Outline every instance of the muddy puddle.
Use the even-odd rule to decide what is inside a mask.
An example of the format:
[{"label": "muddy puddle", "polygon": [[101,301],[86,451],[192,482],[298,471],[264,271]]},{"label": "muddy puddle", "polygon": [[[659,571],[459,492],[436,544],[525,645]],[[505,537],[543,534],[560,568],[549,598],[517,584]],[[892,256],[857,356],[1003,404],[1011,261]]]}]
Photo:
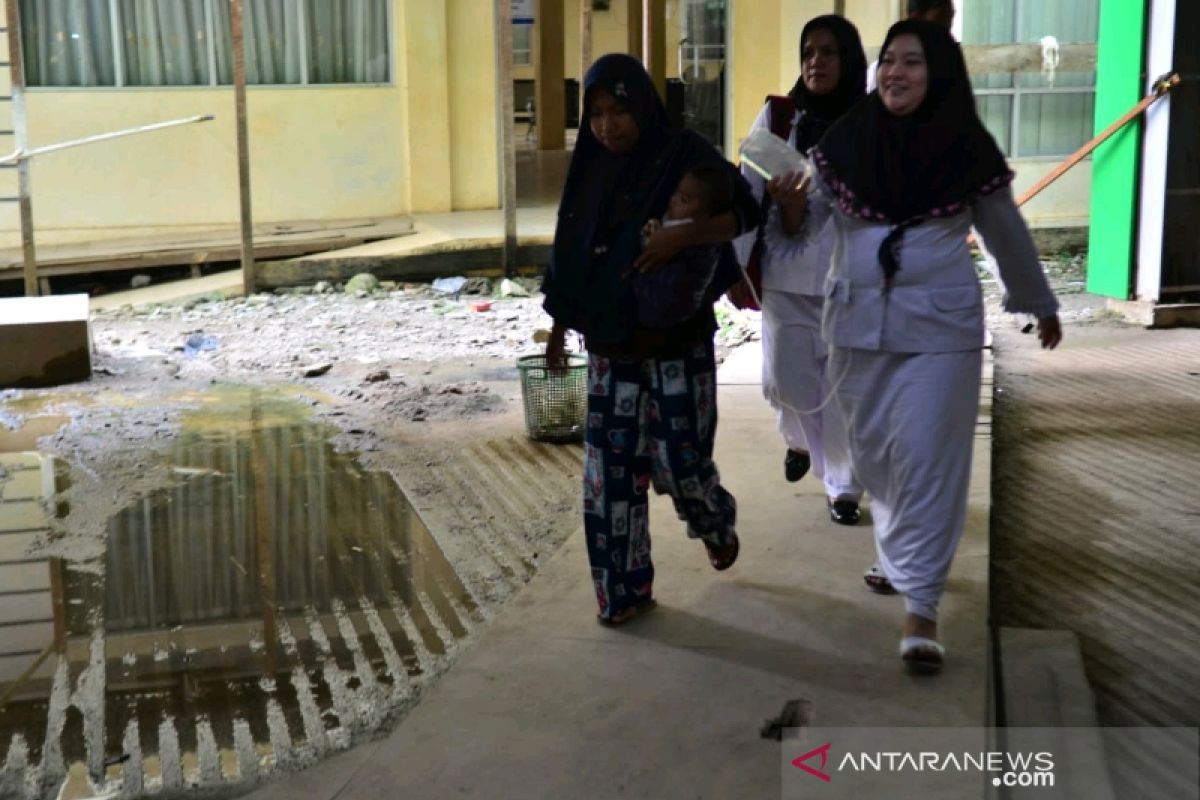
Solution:
[{"label": "muddy puddle", "polygon": [[166,453],[174,485],[141,498],[109,521],[105,557],[82,562],[28,556],[48,527],[48,517],[71,511],[58,496],[68,487],[68,469],[28,447],[68,419],[50,414],[31,418],[0,445],[0,797],[85,797],[109,790],[125,796],[198,788],[235,791],[275,770],[297,768],[370,735],[407,707],[480,616],[454,570],[390,475],[365,471],[329,444],[336,431],[308,420],[309,405],[259,389],[227,389],[191,397],[178,436]]}]

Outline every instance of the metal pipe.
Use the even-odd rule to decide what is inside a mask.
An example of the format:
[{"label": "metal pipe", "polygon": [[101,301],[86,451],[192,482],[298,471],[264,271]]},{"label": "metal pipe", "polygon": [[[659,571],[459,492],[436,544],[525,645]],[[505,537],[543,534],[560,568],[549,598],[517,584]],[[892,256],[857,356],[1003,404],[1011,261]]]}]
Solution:
[{"label": "metal pipe", "polygon": [[253,250],[253,238],[246,92],[246,72],[244,34],[243,0],[231,0],[231,31],[234,77],[238,171],[241,219],[241,262],[244,292],[248,296],[257,291]]},{"label": "metal pipe", "polygon": [[25,150],[19,148],[9,155],[0,158],[0,165],[17,164],[32,157],[88,144],[110,140],[140,133],[150,132],[183,125],[209,121],[214,119],[214,115],[199,115],[197,116],[137,127],[114,132],[94,135],[75,140]]},{"label": "metal pipe", "polygon": [[[6,4],[6,18],[9,54],[12,118],[15,143],[17,152],[23,151],[28,145],[28,135],[25,102],[25,84],[19,2],[11,0]],[[31,175],[28,160],[17,161],[18,181],[18,200],[24,268],[24,290],[26,296],[37,296],[39,292],[31,200]]]},{"label": "metal pipe", "polygon": [[517,215],[515,142],[512,132],[514,113],[512,27],[511,0],[494,0],[497,89],[499,101],[497,111],[498,158],[501,207],[503,212],[504,237],[502,255],[504,274],[509,277],[515,274],[517,255]]}]

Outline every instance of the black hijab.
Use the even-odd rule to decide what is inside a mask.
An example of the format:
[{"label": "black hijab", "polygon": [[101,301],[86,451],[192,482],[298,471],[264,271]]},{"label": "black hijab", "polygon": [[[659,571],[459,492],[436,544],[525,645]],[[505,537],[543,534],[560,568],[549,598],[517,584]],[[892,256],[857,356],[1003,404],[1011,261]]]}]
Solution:
[{"label": "black hijab", "polygon": [[[859,34],[855,26],[843,17],[836,15],[824,15],[813,18],[804,27],[799,38],[801,74],[788,95],[802,115],[797,127],[796,148],[805,153],[816,144],[832,124],[865,95],[867,63]],[[825,95],[816,95],[809,91],[803,80],[803,50],[805,42],[813,31],[822,29],[829,31],[837,43],[840,61],[839,82],[833,91]]]},{"label": "black hijab", "polygon": [[[722,160],[715,150],[694,133],[670,129],[666,110],[643,64],[630,56],[618,53],[603,56],[594,63],[584,77],[584,102],[577,140],[561,198],[550,266],[543,284],[547,313],[596,342],[627,342],[636,326],[636,304],[629,281],[621,279],[641,251],[641,232],[646,220],[661,217],[684,172],[701,162]],[[640,130],[635,151],[623,156],[612,155],[592,134],[588,112],[591,99],[603,89],[631,112]],[[728,268],[724,270],[722,292],[736,276],[736,265],[730,251]]]},{"label": "black hijab", "polygon": [[996,144],[979,119],[962,50],[945,29],[928,21],[906,20],[891,26],[881,52],[885,52],[895,38],[909,33],[920,40],[927,64],[928,82],[926,98],[910,116],[896,117],[887,111],[877,90],[833,125],[813,151],[815,165],[845,214],[865,220],[890,223],[892,228],[878,255],[889,282],[899,268],[897,249],[906,229],[933,218],[948,217],[963,212],[974,199],[1010,185],[1013,176]]}]

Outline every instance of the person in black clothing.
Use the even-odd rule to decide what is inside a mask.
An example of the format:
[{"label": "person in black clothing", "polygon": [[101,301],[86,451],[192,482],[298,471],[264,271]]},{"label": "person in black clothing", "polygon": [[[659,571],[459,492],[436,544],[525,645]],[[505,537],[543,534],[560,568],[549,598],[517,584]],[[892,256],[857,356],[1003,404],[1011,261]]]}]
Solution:
[{"label": "person in black clothing", "polygon": [[[714,569],[728,569],[737,557],[736,502],[722,485],[712,456],[717,418],[713,335],[717,326],[712,304],[740,275],[729,240],[758,224],[758,206],[745,180],[697,133],[670,129],[662,102],[640,62],[624,54],[611,54],[598,59],[584,78],[584,114],[560,205],[551,261],[543,286],[545,311],[555,320],[545,354],[552,369],[563,365],[566,330],[582,333],[588,357],[588,415],[583,496],[585,533],[601,623],[618,625],[654,606],[648,525],[648,489],[670,495],[690,537],[703,540]],[[629,268],[645,271],[661,269],[687,247],[725,242],[705,302],[694,315],[672,326],[654,327],[640,324],[634,282],[628,279]],[[642,243],[644,222],[662,216],[684,173],[709,161],[724,164],[736,189],[733,210],[687,225],[663,227]]]},{"label": "person in black clothing", "polygon": [[[708,290],[721,257],[722,244],[702,244],[685,248],[673,259],[656,270],[641,270],[631,267],[628,273],[634,282],[639,324],[654,328],[674,326],[695,315],[709,301]],[[662,219],[650,219],[643,228],[643,238],[648,239],[661,228],[685,225],[706,225],[713,216],[729,212],[733,205],[734,184],[723,162],[705,162],[686,172],[669,201],[667,211]]]}]

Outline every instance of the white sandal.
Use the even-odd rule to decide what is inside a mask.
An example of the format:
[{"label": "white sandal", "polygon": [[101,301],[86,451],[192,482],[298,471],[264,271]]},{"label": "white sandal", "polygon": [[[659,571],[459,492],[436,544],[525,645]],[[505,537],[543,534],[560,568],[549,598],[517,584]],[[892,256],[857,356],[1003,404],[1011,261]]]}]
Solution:
[{"label": "white sandal", "polygon": [[926,637],[912,636],[904,636],[900,644],[900,656],[908,670],[915,673],[929,675],[939,673],[942,669],[946,651],[944,646],[935,640]]},{"label": "white sandal", "polygon": [[863,577],[864,581],[870,590],[876,593],[886,595],[891,595],[896,594],[896,590],[891,582],[882,570],[880,566],[877,564],[871,566],[864,572]]}]

